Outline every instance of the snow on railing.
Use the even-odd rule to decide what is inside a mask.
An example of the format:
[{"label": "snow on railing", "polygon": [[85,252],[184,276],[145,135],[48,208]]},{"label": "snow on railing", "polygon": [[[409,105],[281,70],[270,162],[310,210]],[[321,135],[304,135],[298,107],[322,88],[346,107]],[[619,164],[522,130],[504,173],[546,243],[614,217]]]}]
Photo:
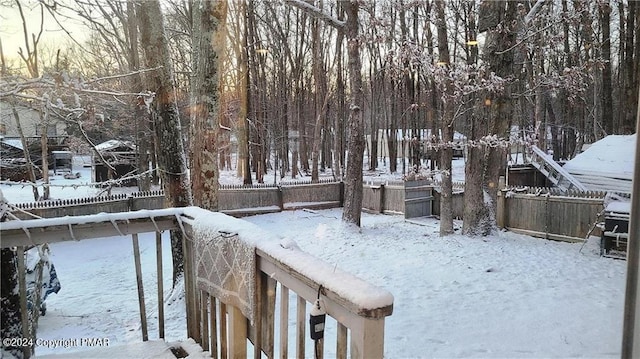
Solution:
[{"label": "snow on railing", "polygon": [[[256,264],[256,311],[250,321],[239,308],[231,306],[227,298],[218,297],[200,286],[196,289],[194,281],[184,282],[192,300],[187,306],[187,318],[188,334],[199,343],[215,357],[246,358],[248,339],[253,345],[254,357],[259,358],[263,352],[268,357],[309,357],[305,346],[312,343],[316,358],[322,358],[324,351],[324,339],[312,340],[309,325],[310,319],[307,315],[307,306],[319,299],[323,312],[336,321],[336,358],[346,358],[348,354],[353,358],[382,358],[384,353],[384,329],[385,317],[391,315],[393,310],[393,297],[389,292],[342,271],[302,251],[292,242],[282,243],[250,223],[218,213],[214,213],[191,207],[185,211],[184,221],[191,245],[202,238],[209,243],[216,238],[236,236],[255,246]],[[289,309],[290,293],[295,296],[295,335],[289,335]],[[185,263],[185,271],[197,271],[194,267],[201,263],[199,259],[193,257],[194,251],[190,248],[185,256],[191,263]],[[290,341],[295,339],[295,354],[289,353]],[[194,279],[200,283],[199,273]],[[277,325],[279,336],[275,335]]]}]

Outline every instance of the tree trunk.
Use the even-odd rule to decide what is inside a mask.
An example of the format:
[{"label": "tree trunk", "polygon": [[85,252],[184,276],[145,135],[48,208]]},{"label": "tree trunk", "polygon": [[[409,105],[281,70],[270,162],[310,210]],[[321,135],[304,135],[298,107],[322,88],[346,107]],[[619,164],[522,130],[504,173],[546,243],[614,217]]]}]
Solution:
[{"label": "tree trunk", "polygon": [[[440,210],[440,235],[443,236],[449,235],[454,233],[453,224],[452,194],[452,187],[453,187],[451,174],[453,151],[450,146],[445,146],[439,149],[440,153],[440,168],[442,175]],[[437,36],[439,61],[443,66],[450,67],[450,60],[445,13],[445,2],[442,0],[437,0],[435,4],[437,23]],[[448,75],[445,74],[444,99],[441,128],[442,132],[442,140],[445,144],[453,142],[453,113],[454,109],[453,98],[453,87]]]},{"label": "tree trunk", "polygon": [[[499,177],[505,173],[506,161],[506,147],[499,146],[489,146],[483,187],[488,195],[488,200],[485,218],[487,222],[482,234],[487,235],[496,225],[497,194]],[[498,94],[491,104],[491,110],[489,118],[489,130],[491,135],[496,135],[499,139],[509,138],[509,120],[512,115],[512,100],[510,96],[509,84],[503,92]],[[487,59],[490,69],[499,76],[505,78],[520,71],[514,70],[514,51],[509,51],[501,54],[494,52],[487,54]],[[498,49],[506,49],[515,45],[516,35],[515,31],[490,31],[488,36],[493,37]],[[503,5],[506,10],[504,17],[504,23],[509,24],[515,21],[518,3],[509,1],[504,1]]]},{"label": "tree trunk", "polygon": [[50,187],[47,185],[51,182],[49,181],[48,158],[48,129],[50,121],[49,112],[49,98],[48,94],[43,94],[44,102],[41,109],[40,113],[41,125],[40,123],[41,133],[40,139],[41,145],[41,151],[42,163],[41,165],[43,178],[43,194],[40,200],[48,200],[50,196]]},{"label": "tree trunk", "polygon": [[[149,84],[151,88],[155,93],[155,110],[157,114],[154,125],[158,149],[158,167],[161,173],[165,195],[165,199],[169,207],[180,207],[189,206],[193,203],[181,129],[180,117],[178,112],[172,67],[160,4],[156,1],[141,1],[139,9],[141,44],[144,50],[146,64],[148,68],[160,67],[150,75]],[[171,238],[174,286],[179,277],[184,271],[183,251],[182,247],[183,236],[180,231],[172,231]]]},{"label": "tree trunk", "polygon": [[600,5],[600,11],[602,30],[602,56],[603,60],[602,79],[602,106],[603,116],[602,121],[605,134],[614,134],[613,111],[612,84],[611,50],[610,27],[610,17],[611,9],[609,0],[605,0]]},{"label": "tree trunk", "polygon": [[[237,126],[238,130],[238,176],[243,177],[243,185],[252,185],[252,179],[250,167],[249,148],[249,128],[247,123],[247,119],[249,108],[249,88],[248,47],[248,21],[243,21],[244,25],[242,37],[242,41],[238,43],[236,50],[239,61],[239,89],[238,93],[239,101],[239,106]],[[254,11],[247,6],[245,2],[241,2],[242,13],[246,15],[248,11]]]},{"label": "tree trunk", "polygon": [[219,185],[218,150],[218,136],[221,115],[220,92],[220,66],[225,47],[227,6],[226,0],[201,0],[200,4],[194,7],[194,24],[196,28],[193,41],[195,50],[192,102],[193,106],[191,118],[192,134],[191,167],[192,188],[194,196],[194,204],[203,208],[214,211],[218,211],[218,189]]},{"label": "tree trunk", "polygon": [[350,103],[349,136],[346,174],[344,183],[345,191],[343,215],[343,221],[360,226],[363,194],[363,180],[362,175],[364,148],[364,132],[363,113],[364,97],[362,87],[361,61],[360,54],[359,25],[358,20],[359,4],[357,0],[343,1],[347,16],[346,29],[348,61],[350,88]]},{"label": "tree trunk", "polygon": [[[137,161],[137,171],[138,175],[137,182],[140,191],[149,191],[151,187],[151,177],[149,173],[149,165],[150,135],[148,111],[144,97],[139,94],[132,105],[136,127],[136,142],[138,158]],[[127,22],[129,46],[129,54],[128,62],[130,71],[138,71],[140,68],[140,62],[138,46],[138,37],[137,20],[135,12],[135,6],[132,0],[127,0]],[[138,73],[131,75],[130,80],[131,92],[136,93],[141,93],[144,89],[141,75]]]}]

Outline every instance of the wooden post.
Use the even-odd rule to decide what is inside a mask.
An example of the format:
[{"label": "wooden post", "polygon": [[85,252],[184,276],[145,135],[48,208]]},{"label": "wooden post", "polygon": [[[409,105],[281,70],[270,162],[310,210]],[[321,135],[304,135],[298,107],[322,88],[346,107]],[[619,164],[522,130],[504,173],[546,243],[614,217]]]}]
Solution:
[{"label": "wooden post", "polygon": [[503,190],[506,186],[505,181],[505,177],[500,175],[499,179],[497,196],[497,207],[496,214],[497,224],[498,228],[505,228],[506,222],[506,202],[505,204],[506,199]]},{"label": "wooden post", "polygon": [[163,283],[163,272],[162,249],[162,235],[160,232],[156,232],[156,251],[157,271],[158,303],[158,318],[159,338],[163,339],[165,338],[164,315],[164,306]]},{"label": "wooden post", "polygon": [[148,335],[146,313],[144,294],[142,275],[141,268],[138,233],[132,234],[133,243],[134,259],[136,275],[138,295],[142,333],[143,341],[148,341]]},{"label": "wooden post", "polygon": [[351,358],[364,359],[368,359],[383,358],[384,350],[384,319],[369,319],[363,318],[359,324],[358,328],[351,328]]}]

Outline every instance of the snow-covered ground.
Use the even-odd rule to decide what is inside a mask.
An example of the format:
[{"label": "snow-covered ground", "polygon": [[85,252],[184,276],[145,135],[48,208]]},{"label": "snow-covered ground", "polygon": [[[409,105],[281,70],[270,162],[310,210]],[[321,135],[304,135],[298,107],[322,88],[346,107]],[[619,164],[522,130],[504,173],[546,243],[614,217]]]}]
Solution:
[{"label": "snow-covered ground", "polygon": [[[251,217],[247,220],[285,239],[296,241],[300,248],[391,292],[395,297],[393,315],[387,318],[385,333],[385,356],[391,358],[474,357],[616,357],[620,355],[625,268],[626,262],[599,256],[597,241],[593,239],[585,245],[554,242],[503,232],[484,238],[472,238],[459,235],[442,238],[437,235],[438,222],[433,218],[420,225],[406,222],[399,216],[364,214],[361,231],[342,225],[340,208],[320,211],[294,211]],[[103,337],[112,345],[139,342],[141,337],[131,239],[115,237],[53,244],[51,257],[55,264],[63,289],[47,299],[48,313],[40,321],[38,336],[44,340]],[[157,338],[157,307],[155,277],[155,245],[153,235],[142,235],[140,239],[150,339]],[[166,289],[167,340],[185,339],[184,301]],[[79,345],[68,348],[38,348],[39,355],[88,349]],[[171,288],[168,243],[165,237],[165,288]],[[333,345],[325,348],[327,358],[335,355]]]},{"label": "snow-covered ground", "polygon": [[[393,315],[387,318],[385,330],[385,356],[389,358],[474,357],[510,358],[569,357],[607,358],[620,356],[626,262],[599,256],[598,238],[591,238],[585,245],[555,242],[504,232],[480,238],[455,235],[444,238],[438,236],[437,219],[427,219],[418,224],[406,222],[401,216],[363,214],[361,230],[342,224],[340,208],[320,211],[299,210],[251,217],[247,220],[288,240],[296,241],[300,248],[391,292],[395,298]],[[140,342],[141,336],[131,238],[113,237],[100,239],[51,244],[51,253],[62,287],[60,293],[49,296],[47,315],[40,320],[38,338],[45,344],[65,343],[57,340],[81,338],[108,338],[111,345]],[[163,235],[164,257],[166,336],[168,341],[185,339],[184,301],[179,292],[170,290],[171,273],[167,234]],[[143,234],[140,239],[150,339],[157,338],[157,307],[155,273],[155,240],[153,234]],[[52,188],[52,198],[68,198],[95,195],[99,189],[80,185],[91,181],[88,168],[73,168],[83,176],[75,182],[56,176],[52,183],[66,186]],[[6,198],[13,203],[32,201],[29,187],[0,185]],[[38,347],[37,354],[63,354],[88,348],[73,344],[69,347]],[[461,159],[454,163],[454,180],[459,180],[464,172]],[[385,180],[398,179],[383,170],[370,176]],[[335,357],[335,346],[326,346],[325,357]],[[231,171],[222,176],[221,182],[237,180]]]}]

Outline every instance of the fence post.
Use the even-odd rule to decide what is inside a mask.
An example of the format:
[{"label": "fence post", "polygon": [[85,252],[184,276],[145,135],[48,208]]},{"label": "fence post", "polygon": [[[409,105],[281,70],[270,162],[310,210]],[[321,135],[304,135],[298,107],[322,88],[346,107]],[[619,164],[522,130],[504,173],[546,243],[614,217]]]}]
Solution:
[{"label": "fence post", "polygon": [[497,203],[497,211],[496,215],[497,223],[498,228],[505,228],[506,220],[506,212],[505,203],[506,199],[504,194],[503,189],[506,188],[505,177],[500,175],[498,184]]},{"label": "fence post", "polygon": [[384,213],[385,208],[384,203],[385,205],[385,185],[386,184],[382,183],[380,185],[380,198],[379,209],[379,213]]}]

